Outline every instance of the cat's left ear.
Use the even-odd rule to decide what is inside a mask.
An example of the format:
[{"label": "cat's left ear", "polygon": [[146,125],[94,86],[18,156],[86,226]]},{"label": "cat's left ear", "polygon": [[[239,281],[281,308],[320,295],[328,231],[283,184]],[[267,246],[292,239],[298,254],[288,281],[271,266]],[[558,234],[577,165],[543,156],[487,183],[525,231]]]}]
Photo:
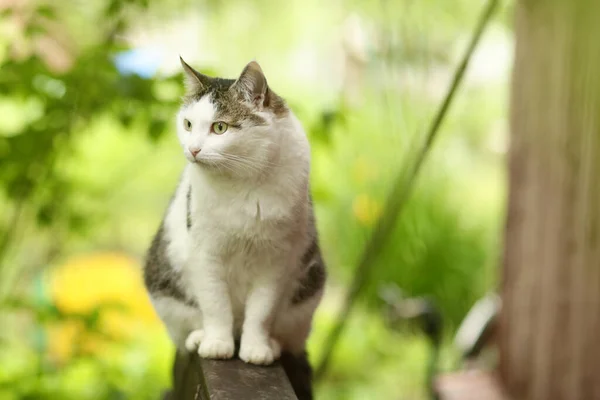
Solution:
[{"label": "cat's left ear", "polygon": [[265,106],[268,88],[267,81],[261,68],[256,61],[251,61],[243,70],[240,76],[232,86],[231,89],[236,91],[247,101],[257,107],[261,108]]}]

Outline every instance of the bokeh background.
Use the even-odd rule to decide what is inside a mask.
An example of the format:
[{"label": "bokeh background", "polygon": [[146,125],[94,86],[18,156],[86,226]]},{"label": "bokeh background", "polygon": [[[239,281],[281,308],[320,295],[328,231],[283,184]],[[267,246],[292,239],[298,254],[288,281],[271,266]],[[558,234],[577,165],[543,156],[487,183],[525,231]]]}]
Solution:
[{"label": "bokeh background", "polygon": [[[263,0],[86,0],[0,0],[0,399],[155,399],[169,386],[174,349],[148,301],[141,281],[140,264],[186,161],[174,136],[174,117],[183,88],[178,55],[206,74],[234,78],[252,58],[260,62],[272,88],[285,97],[304,125],[313,147],[312,188],[323,249],[330,273],[326,295],[316,315],[308,353],[315,364],[323,354],[325,339],[338,315],[346,291],[368,237],[381,213],[392,182],[408,168],[423,141],[425,131],[445,94],[485,3],[478,0],[290,0],[278,2]],[[441,309],[445,330],[439,369],[453,370],[458,355],[452,340],[453,332],[476,300],[495,289],[504,216],[507,104],[513,43],[511,4],[505,4],[490,22],[400,218],[376,259],[327,370],[316,386],[317,399],[427,399],[426,372],[433,350],[420,329],[387,325],[379,292],[382,286],[394,283],[410,296],[430,296]]]}]

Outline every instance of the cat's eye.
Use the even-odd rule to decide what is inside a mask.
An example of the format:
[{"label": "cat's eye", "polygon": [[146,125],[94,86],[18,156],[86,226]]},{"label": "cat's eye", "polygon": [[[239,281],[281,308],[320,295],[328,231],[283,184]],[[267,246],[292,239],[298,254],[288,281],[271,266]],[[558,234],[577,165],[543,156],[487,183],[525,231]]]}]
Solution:
[{"label": "cat's eye", "polygon": [[192,125],[192,124],[188,119],[184,119],[183,124],[184,122],[184,127],[187,131],[191,131]]},{"label": "cat's eye", "polygon": [[224,122],[220,121],[212,124],[211,129],[212,132],[218,135],[220,135],[224,133],[228,130],[228,124]]}]

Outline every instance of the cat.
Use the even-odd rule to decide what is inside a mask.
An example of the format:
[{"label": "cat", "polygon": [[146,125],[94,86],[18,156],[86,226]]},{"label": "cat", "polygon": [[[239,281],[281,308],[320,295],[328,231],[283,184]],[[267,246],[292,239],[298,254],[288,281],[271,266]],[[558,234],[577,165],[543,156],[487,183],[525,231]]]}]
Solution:
[{"label": "cat", "polygon": [[178,139],[188,162],[162,222],[148,251],[144,268],[144,280],[154,308],[164,323],[171,338],[180,351],[197,352],[203,358],[226,359],[234,356],[235,342],[239,340],[239,357],[248,364],[269,365],[281,356],[284,367],[294,356],[305,371],[307,365],[305,345],[311,329],[313,314],[321,299],[326,278],[326,271],[319,245],[309,185],[310,165],[310,146],[303,128],[285,101],[268,86],[264,73],[256,61],[249,62],[236,80],[209,77],[198,72],[180,58],[185,78],[186,93],[176,119]]}]

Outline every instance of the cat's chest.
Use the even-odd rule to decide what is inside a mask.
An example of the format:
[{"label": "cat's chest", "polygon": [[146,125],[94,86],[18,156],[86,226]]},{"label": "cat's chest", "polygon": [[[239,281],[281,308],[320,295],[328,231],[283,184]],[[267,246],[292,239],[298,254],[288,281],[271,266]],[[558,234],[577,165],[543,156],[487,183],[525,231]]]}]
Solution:
[{"label": "cat's chest", "polygon": [[267,193],[258,191],[232,195],[227,197],[212,193],[199,194],[197,200],[192,207],[192,218],[197,224],[199,229],[203,229],[216,234],[238,237],[270,235],[285,226],[285,221],[289,220],[292,213],[285,203],[285,199],[278,198],[278,196]]}]

